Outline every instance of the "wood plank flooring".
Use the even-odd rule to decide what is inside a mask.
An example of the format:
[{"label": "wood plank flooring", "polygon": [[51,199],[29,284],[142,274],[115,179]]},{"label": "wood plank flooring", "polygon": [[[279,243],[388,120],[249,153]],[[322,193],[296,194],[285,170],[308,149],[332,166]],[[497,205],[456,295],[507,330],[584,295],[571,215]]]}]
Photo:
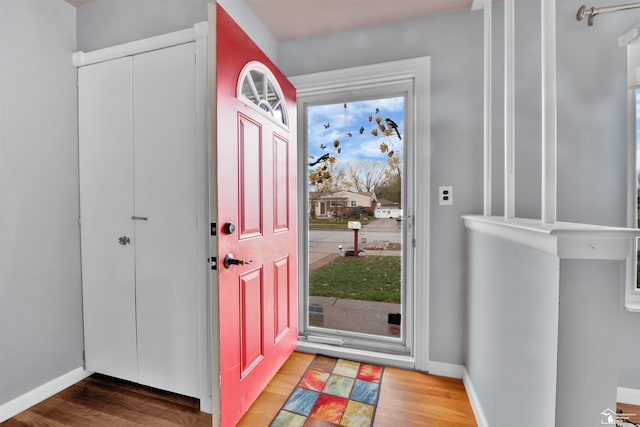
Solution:
[{"label": "wood plank flooring", "polygon": [[0,425],[4,427],[53,426],[131,427],[136,426],[211,426],[211,415],[199,412],[199,400],[138,385],[98,374],[87,378],[35,406]]},{"label": "wood plank flooring", "polygon": [[617,406],[617,411],[625,414],[634,415],[629,417],[629,421],[634,422],[632,423],[640,424],[640,406],[632,405],[628,404],[618,403]]},{"label": "wood plank flooring", "polygon": [[[477,427],[462,381],[394,368],[385,367],[379,401],[374,421],[374,427]],[[294,353],[239,423],[239,427],[267,426],[282,406],[312,360],[314,355],[302,353]]]},{"label": "wood plank flooring", "polygon": [[[99,375],[93,375],[0,425],[4,427],[40,426],[45,427],[74,426],[119,427],[148,426],[168,427],[179,426],[211,426],[212,420],[210,415],[200,412],[197,400]],[[383,377],[380,397],[373,427],[471,427],[476,425],[462,382],[458,380],[387,367]],[[294,353],[263,392],[238,425],[244,427],[256,427],[267,426],[284,403],[313,358],[310,354]]]}]

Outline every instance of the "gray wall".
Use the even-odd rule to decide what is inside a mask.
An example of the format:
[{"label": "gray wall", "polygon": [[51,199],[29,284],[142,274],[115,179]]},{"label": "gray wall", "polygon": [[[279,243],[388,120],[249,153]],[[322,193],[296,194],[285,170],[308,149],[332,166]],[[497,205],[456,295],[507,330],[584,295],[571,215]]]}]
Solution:
[{"label": "gray wall", "polygon": [[[309,39],[281,43],[278,55],[280,67],[287,76],[427,55],[432,59],[431,188],[433,195],[439,185],[453,184],[455,194],[453,207],[439,207],[434,198],[431,202],[431,360],[464,364],[465,260],[464,230],[458,217],[459,213],[482,213],[482,12],[460,11],[432,17]],[[558,220],[613,225],[626,225],[626,49],[618,47],[616,38],[637,23],[640,12],[631,11],[597,17],[594,27],[576,21],[575,14],[583,0],[557,1],[558,115]],[[522,217],[539,218],[541,202],[540,133],[540,15],[538,2],[516,2],[516,215]],[[493,34],[493,116],[493,213],[503,214],[503,24],[503,6],[494,5]],[[640,340],[627,339],[621,353],[620,386],[640,389]],[[620,317],[622,330],[630,332],[640,329],[640,314],[624,312]]]},{"label": "gray wall", "polygon": [[578,23],[575,19],[575,14],[583,0],[563,0],[558,3],[558,216],[560,220],[610,225],[626,225],[626,146],[627,142],[626,69],[626,49],[618,47],[617,38],[638,23],[640,14],[637,10],[598,16],[593,27],[588,27],[585,22]]},{"label": "gray wall", "polygon": [[[197,23],[207,21],[207,5],[210,0],[100,0],[100,1],[77,8],[77,28],[78,50],[86,52],[128,42],[190,28]],[[218,0],[225,9],[244,29],[273,62],[277,62],[277,42],[243,1],[239,0]]]},{"label": "gray wall", "polygon": [[207,21],[207,0],[101,0],[95,3],[83,6],[77,9],[77,28],[78,50],[86,52],[132,41],[190,28],[196,23]]},{"label": "gray wall", "polygon": [[71,54],[76,48],[75,9],[63,1],[39,0],[1,0],[0,8],[0,405],[82,365],[83,346],[80,269],[77,137],[76,72],[71,63]]},{"label": "gray wall", "polygon": [[489,425],[499,427],[513,425],[534,427],[555,425],[556,371],[558,340],[558,309],[560,270],[560,262],[556,257],[507,241],[475,231],[468,232],[469,261],[469,329],[468,356],[466,366]]},{"label": "gray wall", "polygon": [[607,408],[615,408],[618,373],[619,311],[621,287],[621,263],[616,261],[564,260],[515,243],[482,233],[469,230],[469,312],[467,369],[488,424],[492,426],[509,426],[517,419],[517,426],[601,426],[601,412]]},{"label": "gray wall", "polygon": [[[288,76],[423,56],[431,56],[431,118],[423,118],[431,123],[431,191],[435,196],[439,185],[453,185],[454,206],[438,206],[436,196],[430,202],[431,234],[422,238],[431,238],[430,305],[430,360],[464,365],[464,349],[466,301],[464,228],[459,216],[463,213],[478,212],[482,209],[482,133],[483,83],[482,72],[482,14],[465,10],[436,16],[297,41],[281,42],[278,56],[280,69]],[[417,188],[424,188],[425,183],[418,183]]]},{"label": "gray wall", "polygon": [[621,261],[585,260],[562,260],[560,264],[560,305],[558,336],[558,370],[556,412],[556,427],[571,426],[602,426],[601,412],[607,408],[614,409],[616,404],[618,380],[618,344],[619,340],[620,296],[623,290],[620,285],[622,278]]},{"label": "gray wall", "polygon": [[[576,10],[583,4],[582,0],[563,0],[558,3],[558,191],[558,220],[622,226],[626,225],[626,205],[627,89],[626,64],[626,48],[618,47],[617,38],[639,22],[640,11],[634,10],[609,14],[596,17],[594,27],[588,27],[585,22],[578,23],[575,19]],[[635,339],[640,328],[640,313],[627,313],[620,302],[620,343],[619,386],[640,389],[640,340]]]}]

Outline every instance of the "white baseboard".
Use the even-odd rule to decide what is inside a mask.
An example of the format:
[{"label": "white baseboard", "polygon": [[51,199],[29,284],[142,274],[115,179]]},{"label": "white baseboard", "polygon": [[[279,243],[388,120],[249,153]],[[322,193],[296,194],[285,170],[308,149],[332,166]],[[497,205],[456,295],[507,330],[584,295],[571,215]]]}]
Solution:
[{"label": "white baseboard", "polygon": [[447,363],[430,361],[428,364],[428,372],[433,375],[459,379],[462,379],[463,377],[464,366],[460,365]]},{"label": "white baseboard", "polygon": [[617,392],[617,402],[636,405],[640,406],[640,390],[620,387],[618,387]]},{"label": "white baseboard", "polygon": [[475,416],[478,427],[489,427],[489,424],[483,411],[477,394],[467,370],[466,367],[463,367],[463,382]]},{"label": "white baseboard", "polygon": [[32,390],[0,406],[0,423],[39,403],[61,391],[74,384],[91,375],[94,372],[86,371],[83,367],[79,367]]}]

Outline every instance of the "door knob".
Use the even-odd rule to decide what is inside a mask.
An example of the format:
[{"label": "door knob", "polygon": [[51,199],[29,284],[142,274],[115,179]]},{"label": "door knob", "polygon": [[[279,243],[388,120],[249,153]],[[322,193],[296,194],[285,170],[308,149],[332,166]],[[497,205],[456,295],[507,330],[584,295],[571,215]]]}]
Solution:
[{"label": "door knob", "polygon": [[223,227],[223,230],[224,234],[229,235],[234,233],[236,229],[236,227],[234,223],[232,222],[226,222]]},{"label": "door knob", "polygon": [[123,237],[119,237],[118,240],[119,244],[124,245],[130,244],[130,238],[126,236],[121,236]]},{"label": "door knob", "polygon": [[225,257],[223,261],[223,266],[227,269],[231,268],[232,265],[240,265],[251,264],[254,262],[252,261],[247,261],[239,259],[235,259],[233,255],[234,254],[228,253]]}]

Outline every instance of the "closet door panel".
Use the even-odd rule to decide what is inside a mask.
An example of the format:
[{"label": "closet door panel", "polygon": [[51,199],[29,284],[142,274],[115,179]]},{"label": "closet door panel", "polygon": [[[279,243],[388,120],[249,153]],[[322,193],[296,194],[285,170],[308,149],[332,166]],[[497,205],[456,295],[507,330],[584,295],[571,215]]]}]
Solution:
[{"label": "closet door panel", "polygon": [[195,51],[193,42],[135,56],[133,70],[134,92],[134,138],[135,216],[147,218],[135,221],[136,278],[139,378],[141,383],[191,396],[198,396],[198,329],[196,259],[196,173]]},{"label": "closet door panel", "polygon": [[78,70],[79,84],[79,152],[82,271],[86,369],[137,382],[137,370],[134,265],[134,232],[131,217],[133,212],[132,105],[131,58],[123,58],[83,67]]}]

